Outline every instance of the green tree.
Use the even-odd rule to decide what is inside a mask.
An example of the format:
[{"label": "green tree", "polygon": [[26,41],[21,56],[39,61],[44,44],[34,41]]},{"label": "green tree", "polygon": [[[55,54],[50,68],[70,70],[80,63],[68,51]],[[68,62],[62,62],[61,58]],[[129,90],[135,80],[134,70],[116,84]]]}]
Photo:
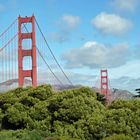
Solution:
[{"label": "green tree", "polygon": [[103,139],[104,140],[135,140],[131,137],[123,134],[116,135],[118,134],[115,134],[111,136]]},{"label": "green tree", "polygon": [[51,118],[52,128],[52,132],[55,132],[56,135],[63,136],[68,136],[76,138],[85,139],[86,139],[90,136],[88,128],[89,122],[87,125],[87,120],[90,118],[95,117],[95,119],[99,117],[99,115],[104,114],[105,108],[105,106],[100,103],[97,99],[96,93],[91,89],[87,88],[81,88],[79,89],[69,90],[63,91],[58,94],[54,95],[51,99],[50,97],[49,108],[50,113],[51,111],[52,120]]},{"label": "green tree", "polygon": [[104,106],[104,97],[96,94],[94,90],[89,88],[85,87],[75,89],[60,91],[55,91],[51,86],[47,85],[43,85],[36,88],[29,87],[23,89],[19,88],[0,95],[0,139],[5,140],[11,140],[9,139],[18,140],[35,140],[48,138],[49,139],[58,139],[62,140],[73,139],[90,140],[113,139],[116,137],[119,139],[124,139],[129,140],[128,136],[132,139],[140,139],[140,99],[124,100],[116,100],[112,102],[110,106]]},{"label": "green tree", "polygon": [[96,94],[97,96],[97,100],[100,101],[104,106],[106,104],[106,100],[105,95],[103,95],[97,92]]}]

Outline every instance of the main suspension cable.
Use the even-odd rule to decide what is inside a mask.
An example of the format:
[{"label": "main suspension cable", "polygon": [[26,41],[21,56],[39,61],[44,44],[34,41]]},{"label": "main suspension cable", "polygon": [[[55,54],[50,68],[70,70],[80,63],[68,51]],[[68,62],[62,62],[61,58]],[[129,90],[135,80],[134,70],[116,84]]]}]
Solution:
[{"label": "main suspension cable", "polygon": [[64,75],[65,77],[72,86],[73,86],[73,84],[64,71],[58,62],[58,61],[55,56],[48,43],[39,25],[35,17],[35,21],[40,32],[47,46],[51,53],[51,55],[52,55],[54,59],[61,71]]},{"label": "main suspension cable", "polygon": [[7,33],[10,28],[16,23],[17,19],[16,19],[11,23],[13,24],[9,24],[11,25],[0,35],[0,39],[5,33]]}]

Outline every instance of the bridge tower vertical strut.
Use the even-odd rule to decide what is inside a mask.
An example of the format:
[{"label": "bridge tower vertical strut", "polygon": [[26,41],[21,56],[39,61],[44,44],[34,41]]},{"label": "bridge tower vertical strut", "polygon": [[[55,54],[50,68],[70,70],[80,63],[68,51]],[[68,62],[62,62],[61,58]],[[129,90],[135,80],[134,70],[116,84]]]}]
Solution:
[{"label": "bridge tower vertical strut", "polygon": [[[30,17],[20,17],[19,15],[18,20],[18,81],[19,87],[23,87],[24,83],[24,78],[27,77],[31,77],[32,81],[32,86],[35,87],[37,86],[37,69],[36,52],[36,41],[35,24],[35,18],[34,16]],[[30,70],[24,70],[23,67],[23,58],[27,56],[31,56],[32,62],[32,69]],[[24,50],[23,47],[23,40],[26,39],[31,39],[32,41],[32,48],[27,50],[28,49]],[[31,23],[32,27],[32,31],[29,33],[23,33],[22,31],[22,27],[26,25],[24,24],[28,24],[26,23]]]},{"label": "bridge tower vertical strut", "polygon": [[105,95],[108,100],[109,89],[108,84],[108,71],[106,70],[101,70],[101,94]]}]

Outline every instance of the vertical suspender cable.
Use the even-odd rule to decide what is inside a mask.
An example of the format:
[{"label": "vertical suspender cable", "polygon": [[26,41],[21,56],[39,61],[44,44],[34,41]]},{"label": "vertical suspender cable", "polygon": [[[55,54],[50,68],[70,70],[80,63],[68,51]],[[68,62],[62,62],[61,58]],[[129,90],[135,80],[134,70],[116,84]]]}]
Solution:
[{"label": "vertical suspender cable", "polygon": [[51,69],[50,67],[45,60],[38,48],[37,49],[37,50],[39,54],[49,69],[53,75],[58,81],[63,87],[64,85],[63,84],[59,79],[54,73]]},{"label": "vertical suspender cable", "polygon": [[72,86],[73,86],[73,84],[66,74],[65,73],[64,71],[58,62],[58,61],[52,51],[43,33],[35,17],[35,21],[40,32],[47,46],[50,51],[50,52],[52,55],[58,66],[64,75],[65,77]]},{"label": "vertical suspender cable", "polygon": [[[2,62],[1,66],[2,68],[1,71],[2,69],[1,75],[2,79],[1,83],[5,82],[4,81],[4,52],[2,51],[1,55],[0,53],[1,59],[1,64]],[[2,36],[2,40],[1,43],[3,47],[3,38]],[[3,83],[2,85],[2,92],[3,90]]]}]

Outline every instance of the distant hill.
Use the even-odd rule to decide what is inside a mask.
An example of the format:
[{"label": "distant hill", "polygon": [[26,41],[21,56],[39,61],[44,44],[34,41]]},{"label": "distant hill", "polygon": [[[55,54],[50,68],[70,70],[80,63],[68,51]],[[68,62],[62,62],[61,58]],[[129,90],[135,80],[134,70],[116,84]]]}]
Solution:
[{"label": "distant hill", "polygon": [[[114,88],[110,91],[112,99],[112,100],[119,99],[131,99],[134,95],[134,94],[126,90],[118,89]],[[73,88],[73,87],[73,86],[66,85],[62,87],[62,86],[55,85],[55,88],[59,90],[69,89]],[[100,92],[101,91],[97,88],[93,87],[93,88],[96,92]],[[75,87],[74,88],[78,88],[83,86],[81,85],[78,85],[74,86]]]},{"label": "distant hill", "polygon": [[[18,87],[18,79],[11,79],[13,80],[9,80],[5,82],[1,83],[0,84],[0,92],[3,92],[4,90],[4,92]],[[25,79],[24,83],[25,81],[25,87],[27,85],[31,85],[31,81],[27,79]]]},{"label": "distant hill", "polygon": [[126,99],[131,99],[134,95],[134,94],[126,90],[117,89],[113,88],[112,93],[113,97],[112,95],[113,99],[119,99],[117,98]]},{"label": "distant hill", "polygon": [[[113,88],[110,92],[110,94],[112,98],[112,100],[119,99],[131,99],[134,95],[134,94],[126,90],[119,89]],[[93,88],[96,92],[100,92],[98,88],[93,87]]]},{"label": "distant hill", "polygon": [[[110,92],[112,96],[113,101],[115,99],[130,99],[135,95],[130,92],[126,90],[124,90],[113,88]],[[11,89],[17,88],[18,86],[18,79],[11,79],[13,80],[8,80],[8,81],[1,83],[0,84],[0,92],[7,91]],[[75,85],[74,87],[69,85],[59,86],[61,85],[54,85],[53,87],[57,90],[62,90],[76,88],[82,87],[82,85]],[[25,79],[25,86],[29,85],[27,86],[31,85],[31,80]],[[100,92],[98,88],[93,87],[93,88],[96,92]]]},{"label": "distant hill", "polygon": [[[9,80],[5,82],[1,83],[0,84],[0,92],[7,91],[18,87],[18,79],[11,79],[13,80]],[[73,87],[74,86],[68,85],[63,85],[65,86],[59,85],[53,85],[54,89],[58,90],[62,90],[76,88],[83,87],[81,85],[77,85]],[[25,79],[24,83],[25,81],[24,85],[25,83],[25,86],[30,86],[31,84],[31,80]],[[41,83],[40,84],[41,86]]]},{"label": "distant hill", "polygon": [[54,88],[58,90],[64,90],[68,89],[79,88],[83,86],[81,85],[73,85],[75,86],[69,85],[62,85],[64,86],[58,85],[54,85]]}]

